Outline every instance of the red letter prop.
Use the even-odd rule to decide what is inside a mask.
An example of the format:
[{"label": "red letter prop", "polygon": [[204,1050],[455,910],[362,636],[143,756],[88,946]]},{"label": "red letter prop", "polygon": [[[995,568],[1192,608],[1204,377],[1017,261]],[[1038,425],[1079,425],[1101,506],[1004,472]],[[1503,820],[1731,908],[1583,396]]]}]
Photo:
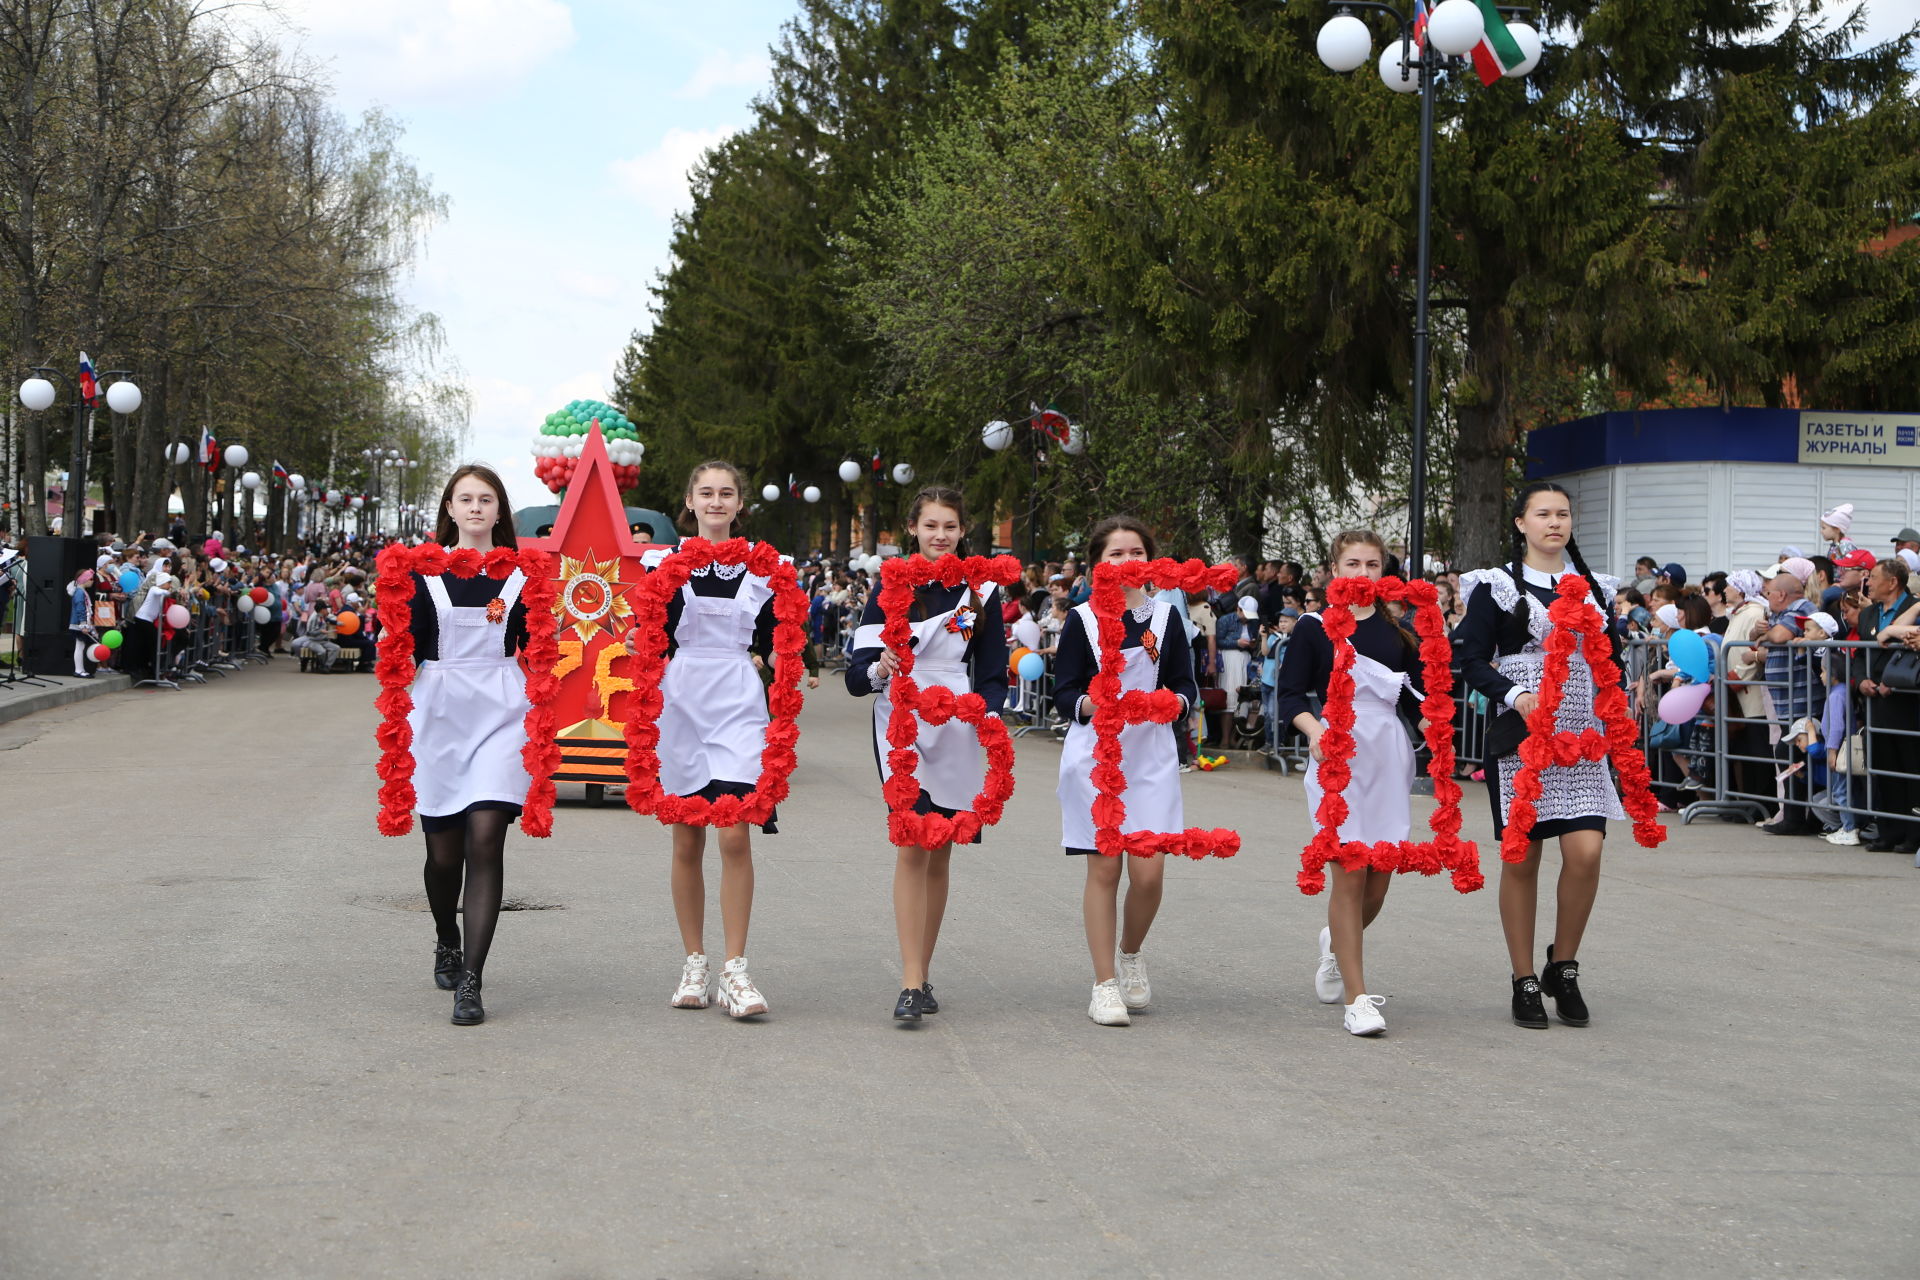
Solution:
[{"label": "red letter prop", "polygon": [[[1589,600],[1590,588],[1584,576],[1565,573],[1556,589],[1560,598],[1550,605],[1544,676],[1533,714],[1527,718],[1529,734],[1518,749],[1522,765],[1513,782],[1513,796],[1501,848],[1503,861],[1523,862],[1537,818],[1535,804],[1542,792],[1541,774],[1548,766],[1569,767],[1581,761],[1597,761],[1610,755],[1620,781],[1623,805],[1632,820],[1636,843],[1651,850],[1666,839],[1666,829],[1659,823],[1646,760],[1635,744],[1637,733],[1606,635],[1607,620]],[[1580,733],[1556,731],[1558,713],[1576,644],[1583,650],[1596,692],[1594,710],[1605,732],[1588,729]]]},{"label": "red letter prop", "polygon": [[[1450,869],[1454,888],[1464,894],[1484,887],[1476,843],[1460,840],[1462,787],[1454,778],[1451,649],[1434,584],[1422,581],[1407,583],[1395,578],[1340,577],[1329,582],[1321,623],[1335,650],[1335,662],[1324,710],[1327,728],[1321,740],[1324,757],[1318,772],[1322,793],[1315,836],[1303,850],[1298,884],[1303,894],[1318,894],[1325,886],[1324,866],[1332,860],[1350,872],[1364,868],[1388,872],[1416,871],[1428,876]],[[1430,842],[1341,843],[1337,832],[1350,814],[1343,792],[1351,777],[1351,763],[1356,749],[1352,637],[1356,624],[1352,608],[1395,601],[1412,606],[1423,667],[1425,734],[1430,753],[1428,772],[1433,781],[1437,803],[1429,823],[1435,839]]]},{"label": "red letter prop", "polygon": [[1127,809],[1121,797],[1126,787],[1120,733],[1126,726],[1150,722],[1169,724],[1180,715],[1180,696],[1168,690],[1121,692],[1119,673],[1124,669],[1121,647],[1126,588],[1152,585],[1157,588],[1190,591],[1209,587],[1230,593],[1238,581],[1238,568],[1231,564],[1209,567],[1199,560],[1161,560],[1095,564],[1093,568],[1090,602],[1097,624],[1098,671],[1088,688],[1096,734],[1091,775],[1096,793],[1092,813],[1097,851],[1103,855],[1177,853],[1193,858],[1233,856],[1240,849],[1240,835],[1229,829],[1189,828],[1182,832],[1121,831]]},{"label": "red letter prop", "polygon": [[553,703],[561,682],[552,674],[558,658],[555,613],[557,594],[552,558],[543,551],[498,548],[484,553],[472,548],[450,550],[434,542],[410,549],[396,542],[380,552],[376,562],[378,615],[382,625],[375,671],[382,690],[375,702],[382,719],[375,736],[381,748],[378,830],[386,836],[404,835],[412,830],[415,801],[411,729],[407,717],[414,706],[408,688],[416,673],[410,625],[413,575],[470,577],[482,572],[497,580],[506,580],[517,567],[526,578],[520,597],[526,608],[528,639],[522,654],[529,708],[524,723],[527,740],[522,757],[532,780],[519,824],[526,835],[550,837],[555,789],[552,776],[560,754],[554,743]]},{"label": "red letter prop", "polygon": [[[1000,717],[987,714],[984,699],[973,693],[957,696],[943,685],[924,689],[910,677],[914,664],[909,616],[917,586],[935,581],[952,588],[964,581],[979,589],[985,584],[1009,585],[1020,580],[1021,566],[1013,556],[961,558],[950,554],[931,561],[919,556],[899,556],[886,561],[881,571],[882,640],[901,660],[888,688],[892,709],[887,728],[889,776],[882,790],[889,807],[888,833],[895,847],[937,848],[950,842],[971,841],[983,826],[996,825],[1013,790],[1014,753],[1009,733]],[[951,817],[913,812],[919,795],[916,717],[934,726],[956,718],[974,728],[987,756],[984,783],[971,808]],[[984,625],[1000,625],[996,619],[986,619]]]},{"label": "red letter prop", "polygon": [[[627,802],[635,812],[654,815],[661,823],[728,828],[741,823],[764,824],[780,801],[788,797],[790,777],[796,765],[797,726],[808,598],[798,585],[795,567],[766,542],[750,548],[743,537],[715,543],[696,537],[687,539],[646,578],[636,604],[636,631],[640,652],[629,661],[636,709],[625,722]],[[660,686],[665,673],[667,605],[695,571],[715,563],[744,565],[748,572],[770,580],[775,607],[775,678],[769,693],[769,719],[761,760],[762,771],[749,797],[723,796],[716,800],[664,795],[659,781],[658,720],[663,704]]]}]

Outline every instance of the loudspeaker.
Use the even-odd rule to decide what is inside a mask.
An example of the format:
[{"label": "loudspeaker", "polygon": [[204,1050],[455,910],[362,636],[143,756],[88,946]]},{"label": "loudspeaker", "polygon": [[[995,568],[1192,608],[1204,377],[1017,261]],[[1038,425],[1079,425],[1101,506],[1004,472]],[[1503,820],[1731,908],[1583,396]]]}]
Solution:
[{"label": "loudspeaker", "polygon": [[74,675],[72,638],[67,633],[71,604],[65,588],[83,568],[92,568],[99,554],[96,544],[86,539],[43,536],[26,538],[27,570],[25,626],[25,656],[28,669],[38,674]]}]

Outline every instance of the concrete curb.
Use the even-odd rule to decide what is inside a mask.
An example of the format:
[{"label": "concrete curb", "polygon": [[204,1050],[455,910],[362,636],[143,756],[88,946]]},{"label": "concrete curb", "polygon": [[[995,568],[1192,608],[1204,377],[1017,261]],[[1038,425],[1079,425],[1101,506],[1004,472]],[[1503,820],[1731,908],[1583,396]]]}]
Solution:
[{"label": "concrete curb", "polygon": [[89,680],[81,680],[70,677],[43,677],[60,681],[56,686],[41,688],[23,684],[8,689],[0,685],[0,725],[41,711],[129,689],[135,684],[131,676],[116,672],[102,672]]}]

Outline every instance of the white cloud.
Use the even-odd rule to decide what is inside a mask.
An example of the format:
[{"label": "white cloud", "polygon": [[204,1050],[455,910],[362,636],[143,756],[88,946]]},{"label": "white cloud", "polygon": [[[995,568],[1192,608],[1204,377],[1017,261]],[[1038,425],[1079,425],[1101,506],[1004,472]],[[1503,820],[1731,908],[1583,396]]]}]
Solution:
[{"label": "white cloud", "polygon": [[720,89],[745,88],[757,90],[767,82],[770,70],[769,56],[765,51],[738,55],[716,50],[705,57],[675,96],[686,99],[703,98]]},{"label": "white cloud", "polygon": [[686,129],[676,127],[669,130],[656,147],[635,157],[611,162],[608,167],[615,182],[629,194],[661,216],[667,216],[688,206],[690,199],[689,174],[705,151],[719,144],[736,131],[732,128]]},{"label": "white cloud", "polygon": [[372,103],[395,106],[476,102],[517,87],[543,61],[573,45],[576,37],[571,9],[563,0],[406,0],[402,3],[381,3],[376,0],[281,0],[284,19],[308,54],[329,64],[338,99],[351,110]]}]

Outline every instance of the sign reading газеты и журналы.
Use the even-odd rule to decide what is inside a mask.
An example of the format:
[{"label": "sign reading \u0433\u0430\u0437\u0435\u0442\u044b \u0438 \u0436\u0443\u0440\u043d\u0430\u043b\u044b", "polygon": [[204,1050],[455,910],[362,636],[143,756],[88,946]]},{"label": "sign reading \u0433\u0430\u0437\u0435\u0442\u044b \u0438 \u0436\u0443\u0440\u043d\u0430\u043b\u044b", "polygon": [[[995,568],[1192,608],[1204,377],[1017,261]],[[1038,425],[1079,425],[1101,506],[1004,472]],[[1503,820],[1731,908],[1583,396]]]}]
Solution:
[{"label": "sign reading \u0433\u0430\u0437\u0435\u0442\u044b \u0438 \u0436\u0443\u0440\u043d\u0430\u043b\u044b", "polygon": [[1798,462],[1831,465],[1886,465],[1920,467],[1920,414],[1890,413],[1802,412],[1799,416]]}]

